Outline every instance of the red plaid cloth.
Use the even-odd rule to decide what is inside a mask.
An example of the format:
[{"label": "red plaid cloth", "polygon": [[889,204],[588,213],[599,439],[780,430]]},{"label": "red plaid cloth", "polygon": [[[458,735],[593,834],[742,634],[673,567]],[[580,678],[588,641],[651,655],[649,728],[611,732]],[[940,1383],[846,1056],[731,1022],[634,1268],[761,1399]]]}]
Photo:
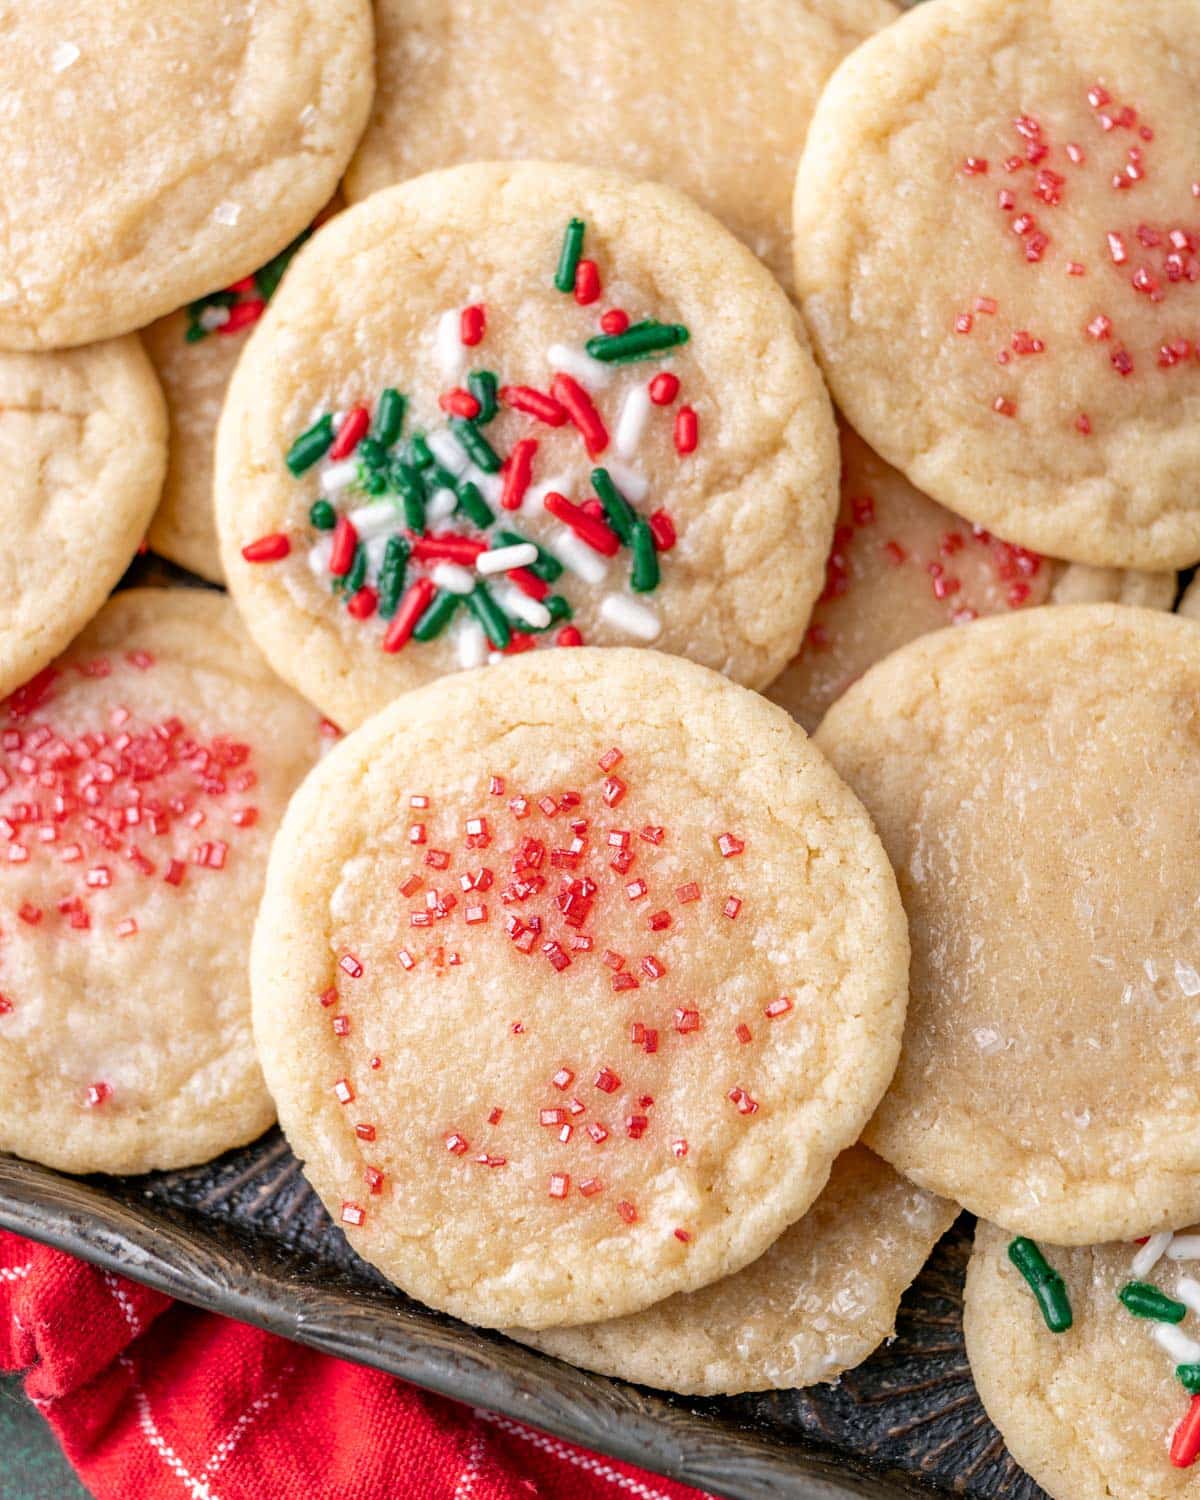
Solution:
[{"label": "red plaid cloth", "polygon": [[50,1424],[83,1483],[101,1500],[392,1500],[705,1500],[699,1492],[587,1452],[505,1418],[457,1405],[386,1376],[186,1305],[50,1249],[0,1231],[0,1369],[29,1370],[25,1389]]}]

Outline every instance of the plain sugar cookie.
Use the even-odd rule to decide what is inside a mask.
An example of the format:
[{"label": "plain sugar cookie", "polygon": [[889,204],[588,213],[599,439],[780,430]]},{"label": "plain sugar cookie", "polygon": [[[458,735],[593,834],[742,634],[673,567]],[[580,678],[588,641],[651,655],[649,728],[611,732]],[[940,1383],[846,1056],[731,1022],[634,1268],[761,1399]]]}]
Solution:
[{"label": "plain sugar cookie", "polygon": [[481,164],[434,173],[380,193],[327,223],[300,252],[237,365],[217,438],[216,509],[226,576],[249,628],[278,672],[347,728],[407,689],[500,654],[552,646],[648,645],[690,657],[754,688],[766,685],[794,654],[820,585],[836,506],[837,450],[831,408],[796,315],[775,280],[715,221],[671,188],[571,166]]},{"label": "plain sugar cookie", "polygon": [[965,523],[919,491],[877,455],[849,427],[841,427],[841,506],[823,588],[798,655],[766,693],[813,733],[827,708],[873,663],[913,639],[946,626],[1048,603],[1117,602],[1170,610],[1176,595],[1175,573],[1141,573],[1068,564],[1008,543],[978,526]]},{"label": "plain sugar cookie", "polygon": [[162,394],[149,361],[134,336],[80,349],[46,354],[0,353],[0,505],[7,544],[0,552],[0,697],[12,691],[53,659],[99,609],[135,555],[159,496],[166,464],[167,421]]},{"label": "plain sugar cookie", "polygon": [[63,656],[0,704],[0,926],[0,1148],[65,1171],[130,1173],[199,1163],[259,1135],[274,1117],[252,1045],[247,968],[249,941],[272,835],[291,790],[317,755],[318,722],[310,707],[274,679],[242,633],[230,603],[212,592],[150,589],[119,593]]},{"label": "plain sugar cookie", "polygon": [[[1070,1328],[1057,1334],[1047,1326],[1034,1295],[1009,1254],[1011,1235],[983,1222],[977,1228],[965,1289],[964,1333],[972,1374],[983,1404],[1016,1460],[1054,1500],[1188,1500],[1196,1494],[1200,1433],[1200,1317],[1200,1233],[1164,1234],[1144,1245],[1113,1243],[1070,1249],[1042,1247],[1040,1259],[1059,1278],[1070,1313]],[[1042,1271],[1034,1251],[1033,1275]]]},{"label": "plain sugar cookie", "polygon": [[742,1269],[805,1212],[825,1184],[834,1157],[854,1141],[895,1067],[906,996],[907,940],[893,876],[865,813],[783,712],[706,669],[658,653],[615,649],[530,654],[488,670],[456,675],[404,696],[339,744],[294,797],[274,848],[251,958],[255,1036],[283,1127],[311,1182],[357,1252],[420,1301],[486,1326],[539,1328],[619,1316]]},{"label": "plain sugar cookie", "polygon": [[868,442],[917,486],[950,509],[1024,547],[1097,566],[1169,569],[1200,559],[1200,507],[1193,478],[1200,464],[1200,176],[1192,118],[1200,83],[1200,34],[1180,0],[939,0],[916,8],[854,52],[831,78],[815,114],[798,175],[795,204],[797,286],[814,343],[838,405]]},{"label": "plain sugar cookie", "polygon": [[1085,605],[998,617],[921,638],[877,664],[829,710],[815,739],[872,814],[897,874],[912,939],[911,1000],[901,1063],[864,1140],[912,1180],[1013,1231],[1065,1244],[1088,1243],[1174,1227],[1200,1217],[1200,1083],[1191,1040],[1200,985],[1200,934],[1195,903],[1200,857],[1192,820],[1200,785],[1200,628],[1170,615],[1116,605]]},{"label": "plain sugar cookie", "polygon": [[622,1319],[532,1334],[510,1329],[509,1334],[579,1367],[645,1385],[702,1396],[802,1387],[833,1380],[868,1357],[894,1330],[899,1300],[958,1213],[957,1207],[908,1183],[868,1150],[856,1147],[837,1158],[824,1191],[804,1216],[746,1269],[690,1294],[679,1294]]},{"label": "plain sugar cookie", "polygon": [[6,6],[0,64],[0,158],[6,167],[0,185],[0,348],[45,349],[82,344],[135,329],[264,265],[303,229],[331,196],[366,122],[373,86],[373,33],[368,0],[128,0],[98,7],[83,0],[39,0]]},{"label": "plain sugar cookie", "polygon": [[368,129],[346,175],[351,202],[426,171],[472,160],[537,158],[608,166],[680,188],[727,225],[786,283],[792,282],[789,205],[796,163],[818,94],[830,72],[851,48],[899,14],[890,0],[706,0],[703,5],[675,6],[624,0],[597,5],[584,0],[536,0],[500,9],[484,0],[381,0],[376,6],[379,84]]}]

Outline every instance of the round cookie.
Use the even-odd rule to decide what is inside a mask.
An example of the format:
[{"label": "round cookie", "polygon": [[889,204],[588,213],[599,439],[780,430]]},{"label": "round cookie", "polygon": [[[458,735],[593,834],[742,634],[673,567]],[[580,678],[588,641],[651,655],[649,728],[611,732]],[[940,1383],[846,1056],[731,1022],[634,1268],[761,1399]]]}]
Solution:
[{"label": "round cookie", "polygon": [[272,835],[290,792],[316,755],[319,727],[310,707],[275,680],[241,633],[234,609],[221,595],[188,590],[147,589],[118,593],[64,655],[0,704],[0,834],[5,842],[0,980],[0,1147],[65,1171],[124,1173],[192,1165],[256,1137],[274,1118],[251,1038],[247,968],[250,933]]},{"label": "round cookie", "polygon": [[1191,477],[1200,462],[1200,368],[1194,331],[1200,312],[1198,174],[1190,111],[1200,85],[1200,33],[1183,25],[1176,0],[943,0],[917,8],[864,44],[833,75],[814,116],[798,175],[795,203],[796,280],[806,318],[837,404],[867,441],[916,485],[951,510],[1025,547],[1099,566],[1169,569],[1200,558],[1200,511]]},{"label": "round cookie", "polygon": [[251,958],[255,1037],[281,1122],[312,1183],[359,1253],[422,1302],[487,1326],[540,1328],[620,1316],[738,1270],[764,1252],[821,1192],[835,1156],[854,1141],[895,1067],[906,996],[907,940],[893,877],[865,813],[784,713],[706,669],[653,652],[614,649],[542,653],[432,684],[400,699],[338,745],[295,795],[274,848]]},{"label": "round cookie", "polygon": [[75,350],[48,354],[0,353],[0,502],[8,544],[0,553],[0,696],[7,694],[47,664],[97,612],[135,554],[160,493],[166,462],[167,421],[162,394],[150,364],[135,336]]},{"label": "round cookie", "polygon": [[[1057,1335],[1047,1327],[1030,1290],[1007,1254],[1010,1235],[994,1226],[979,1223],[965,1289],[964,1334],[972,1372],[981,1399],[1017,1462],[1056,1500],[1182,1500],[1197,1493],[1197,1420],[1187,1423],[1200,1357],[1200,1284],[1197,1280],[1197,1234],[1175,1238],[1175,1260],[1154,1246],[1113,1243],[1067,1250],[1044,1247],[1044,1259],[1062,1277],[1073,1320],[1070,1329]],[[1131,1315],[1117,1296],[1131,1281],[1147,1285],[1176,1302],[1173,1324]],[[1177,1365],[1190,1364],[1187,1388],[1176,1375]]]},{"label": "round cookie", "polygon": [[[499,11],[484,0],[382,0],[376,6],[379,82],[369,125],[345,178],[351,202],[426,171],[472,160],[540,158],[610,166],[641,178],[663,181],[689,194],[743,240],[787,286],[792,282],[789,203],[796,163],[819,91],[844,54],[899,14],[890,0],[707,0],[702,6],[674,7],[624,0],[599,6],[580,0],[531,0],[517,9]],[[719,125],[710,111],[713,98],[721,99]]]},{"label": "round cookie", "polygon": [[311,232],[307,230],[256,273],[163,317],[142,331],[142,340],[157,370],[167,402],[170,425],[167,472],[161,500],[150,525],[147,541],[157,553],[213,582],[223,582],[213,510],[213,452],[217,425],[229,381],[249,330],[259,320],[294,253]]},{"label": "round cookie", "polygon": [[841,427],[842,501],[823,590],[799,654],[766,692],[811,733],[828,707],[874,662],[922,634],[984,616],[1049,603],[1116,602],[1169,610],[1175,599],[1176,574],[1128,572],[1064,563],[1009,544],[981,528],[966,524],[918,490],[874,452],[849,428]]},{"label": "round cookie", "polygon": [[509,1329],[510,1335],[573,1364],[612,1376],[689,1395],[734,1394],[753,1390],[790,1389],[833,1380],[868,1357],[893,1332],[899,1300],[959,1212],[956,1206],[912,1186],[866,1149],[857,1146],[837,1158],[824,1191],[801,1220],[786,1230],[769,1250],[742,1271],[692,1293],[673,1296],[640,1313],[607,1322],[531,1334]]},{"label": "round cookie", "polygon": [[924,637],[878,663],[828,711],[815,740],[871,811],[897,875],[913,941],[909,1017],[898,1072],[864,1139],[909,1178],[1018,1233],[1071,1245],[1151,1232],[1200,1218],[1200,1088],[1188,1039],[1200,986],[1200,939],[1193,913],[1200,858],[1188,811],[1200,793],[1200,751],[1191,708],[1200,687],[1200,631],[1174,616],[1116,605],[1081,605],[999,617]]},{"label": "round cookie", "polygon": [[571,166],[482,164],[449,169],[382,192],[326,224],[300,253],[238,364],[218,433],[216,502],[224,570],[247,623],[277,671],[347,728],[406,690],[441,674],[534,646],[646,644],[691,657],[753,687],[765,686],[793,656],[820,585],[836,504],[836,434],[827,397],[794,312],[771,276],[716,222],[670,188]]},{"label": "round cookie", "polygon": [[0,156],[5,162],[0,204],[5,233],[0,250],[0,349],[46,349],[77,345],[133,330],[262,266],[306,226],[330,196],[366,122],[373,85],[373,25],[367,0],[126,0],[118,7],[96,7],[73,0],[43,0],[9,8],[0,58],[0,92],[7,103],[0,121]]}]

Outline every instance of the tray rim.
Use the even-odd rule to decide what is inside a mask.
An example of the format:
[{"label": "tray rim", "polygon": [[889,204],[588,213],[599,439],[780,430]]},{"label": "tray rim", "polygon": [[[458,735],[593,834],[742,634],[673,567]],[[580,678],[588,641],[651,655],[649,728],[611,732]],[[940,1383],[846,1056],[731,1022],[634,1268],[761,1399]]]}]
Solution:
[{"label": "tray rim", "polygon": [[[208,1234],[201,1219],[186,1228],[150,1204],[136,1206],[104,1192],[103,1179],[76,1178],[0,1153],[0,1226],[152,1287],[184,1303],[242,1321],[335,1356],[375,1368],[466,1405],[497,1414],[588,1449],[731,1500],[912,1500],[941,1491],[909,1474],[803,1440],[780,1441],[714,1424],[705,1413],[672,1405],[669,1424],[644,1407],[662,1396],[537,1355],[548,1371],[545,1381],[526,1382],[490,1364],[483,1351],[497,1335],[483,1333],[484,1345],[471,1348],[482,1332],[448,1319],[447,1347],[381,1315],[378,1308],[349,1290],[270,1274],[252,1265],[249,1247]],[[574,1400],[566,1400],[565,1383],[579,1387]],[[593,1391],[597,1400],[578,1400],[583,1389]]]}]

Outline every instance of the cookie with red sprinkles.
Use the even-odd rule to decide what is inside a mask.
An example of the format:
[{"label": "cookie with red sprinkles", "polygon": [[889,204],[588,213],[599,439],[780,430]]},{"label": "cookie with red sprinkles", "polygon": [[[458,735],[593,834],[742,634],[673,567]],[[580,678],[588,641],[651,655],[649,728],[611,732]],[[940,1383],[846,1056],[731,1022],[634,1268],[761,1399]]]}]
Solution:
[{"label": "cookie with red sprinkles", "polygon": [[279,673],[348,728],[404,691],[444,674],[527,651],[595,645],[649,645],[693,658],[755,688],[767,684],[794,654],[821,584],[836,503],[836,435],[829,403],[796,317],[778,284],[720,224],[670,188],[573,166],[478,164],[431,174],[374,195],[321,228],[301,251],[238,364],[217,438],[216,508],[225,572],[249,628]]},{"label": "cookie with red sprinkles", "polygon": [[160,493],[166,464],[167,422],[162,393],[149,360],[134,336],[74,350],[42,354],[0,352],[0,506],[7,540],[0,552],[0,698],[45,667],[99,610],[137,552]]},{"label": "cookie with red sprinkles", "polygon": [[251,960],[256,1041],[284,1128],[312,1183],[356,1250],[417,1299],[482,1325],[544,1328],[624,1315],[739,1270],[766,1250],[818,1197],[836,1155],[854,1141],[894,1069],[906,998],[907,940],[893,876],[865,813],[783,712],[706,669],[659,653],[617,649],[532,653],[497,667],[453,676],[402,697],[339,744],[293,798],[273,852]]},{"label": "cookie with red sprinkles", "polygon": [[841,427],[841,505],[823,588],[799,654],[766,692],[812,733],[829,705],[872,664],[912,639],[943,627],[1051,603],[1118,602],[1169,610],[1178,587],[1175,573],[1146,573],[1066,563],[1011,544],[945,510],[874,453],[849,427]]},{"label": "cookie with red sprinkles", "polygon": [[799,169],[795,201],[796,280],[805,316],[837,403],[864,438],[923,491],[956,513],[1022,547],[1097,566],[1171,569],[1200,559],[1200,500],[1191,478],[1200,465],[1200,169],[1192,118],[1200,83],[1200,38],[1190,6],[1167,0],[940,0],[920,5],[862,45],[835,73],[819,102]]},{"label": "cookie with red sprinkles", "polygon": [[1110,603],[1035,609],[944,630],[912,642],[874,666],[827,712],[815,740],[870,810],[897,874],[912,937],[911,997],[901,1062],[864,1141],[912,1180],[1017,1233],[1059,1244],[1086,1244],[1174,1228],[1200,1218],[1200,1083],[1192,1047],[1200,982],[1200,928],[1195,917],[1200,858],[1192,811],[1200,801],[1200,629],[1174,615]]},{"label": "cookie with red sprinkles", "polygon": [[63,655],[0,703],[0,1148],[69,1172],[135,1172],[193,1164],[252,1139],[269,1125],[274,1115],[251,1044],[247,967],[250,932],[272,834],[288,796],[318,752],[318,722],[310,707],[275,679],[244,638],[231,605],[213,592],[154,589],[119,593]]},{"label": "cookie with red sprinkles", "polygon": [[510,1329],[509,1334],[577,1366],[638,1383],[692,1395],[734,1394],[752,1390],[789,1389],[833,1381],[860,1363],[893,1333],[899,1300],[959,1211],[957,1206],[913,1186],[865,1148],[855,1147],[838,1157],[820,1198],[760,1257],[742,1271],[692,1293],[673,1296],[640,1313],[583,1326],[529,1334]]},{"label": "cookie with red sprinkles", "polygon": [[373,87],[373,28],[369,0],[124,0],[118,5],[90,6],[74,0],[42,0],[6,8],[0,63],[0,157],[6,165],[0,184],[0,349],[47,349],[78,345],[134,330],[257,271],[304,229],[332,195],[367,119]]},{"label": "cookie with red sprinkles", "polygon": [[1057,1281],[1070,1313],[1069,1327],[1056,1332],[1047,1326],[1037,1291],[1027,1283],[1030,1268],[1038,1270],[1039,1252],[995,1226],[979,1223],[965,1287],[964,1333],[972,1374],[981,1399],[1014,1458],[1054,1500],[1183,1500],[1196,1495],[1200,1436],[1200,1233],[1194,1228],[1134,1242],[1114,1242],[1068,1249],[1041,1246],[1040,1261]]}]

